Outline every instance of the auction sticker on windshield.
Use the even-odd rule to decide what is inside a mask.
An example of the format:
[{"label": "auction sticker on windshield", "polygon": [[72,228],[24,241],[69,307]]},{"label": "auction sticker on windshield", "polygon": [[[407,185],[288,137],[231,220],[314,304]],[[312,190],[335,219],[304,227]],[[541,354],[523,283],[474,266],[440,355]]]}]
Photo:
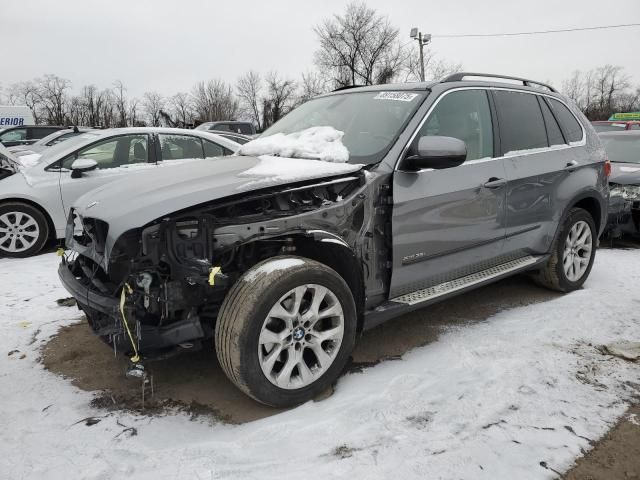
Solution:
[{"label": "auction sticker on windshield", "polygon": [[393,100],[397,101],[410,102],[419,95],[415,93],[397,92],[380,92],[373,98],[376,100]]}]

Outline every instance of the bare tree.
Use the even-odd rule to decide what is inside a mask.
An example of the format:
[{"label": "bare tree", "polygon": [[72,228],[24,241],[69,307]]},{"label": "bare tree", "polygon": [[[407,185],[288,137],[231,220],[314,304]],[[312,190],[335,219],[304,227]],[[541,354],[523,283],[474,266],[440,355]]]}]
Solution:
[{"label": "bare tree", "polygon": [[261,103],[260,94],[262,86],[262,81],[260,75],[254,71],[249,71],[238,79],[236,87],[241,106],[248,117],[254,122],[259,132],[262,128],[261,115]]},{"label": "bare tree", "polygon": [[231,87],[224,82],[216,79],[206,82],[199,82],[192,89],[193,106],[200,122],[223,120],[232,120],[237,117],[239,110],[239,103]]},{"label": "bare tree", "polygon": [[138,116],[138,108],[140,101],[136,98],[131,98],[128,103],[129,104],[128,111],[128,121],[130,126],[146,126],[145,122],[141,120]]},{"label": "bare tree", "polygon": [[65,117],[65,105],[67,101],[67,95],[71,85],[70,81],[52,74],[48,74],[36,80],[37,94],[44,111],[48,124],[60,125],[64,123]]},{"label": "bare tree", "polygon": [[571,77],[562,83],[562,90],[585,114],[590,120],[601,120],[606,119],[617,111],[630,111],[640,108],[638,101],[640,90],[633,91],[628,77],[620,66],[605,65],[586,72],[574,71]]},{"label": "bare tree", "polygon": [[164,108],[165,100],[159,93],[155,92],[146,92],[143,97],[142,105],[150,125],[156,127],[160,126],[161,116],[160,111]]},{"label": "bare tree", "polygon": [[175,123],[182,127],[192,126],[194,122],[194,113],[191,98],[189,94],[184,92],[180,92],[169,98],[169,103],[172,113],[176,117]]},{"label": "bare tree", "polygon": [[26,81],[13,84],[7,88],[6,99],[9,104],[14,105],[19,104],[28,106],[32,113],[35,123],[38,124],[41,118],[40,112],[42,108],[41,100],[36,83],[32,81]]},{"label": "bare tree", "polygon": [[310,71],[308,72],[302,72],[300,86],[297,100],[297,104],[302,104],[318,95],[324,93],[328,90],[327,85],[327,80],[317,72]]},{"label": "bare tree", "polygon": [[405,54],[403,47],[398,42],[398,29],[392,26],[388,18],[380,15],[362,1],[353,1],[347,5],[344,15],[335,15],[314,28],[321,46],[315,53],[315,61],[319,68],[330,73],[336,86],[341,86],[361,84],[367,85],[391,81],[398,73],[402,66]]},{"label": "bare tree", "polygon": [[274,123],[291,110],[294,106],[296,86],[296,82],[290,79],[280,78],[277,72],[269,72],[266,77],[266,88],[267,92],[263,104],[263,127],[265,128]]},{"label": "bare tree", "polygon": [[113,85],[113,95],[116,109],[117,113],[117,121],[115,126],[120,127],[124,127],[128,125],[128,110],[126,94],[126,89],[123,84],[121,80],[116,80]]}]

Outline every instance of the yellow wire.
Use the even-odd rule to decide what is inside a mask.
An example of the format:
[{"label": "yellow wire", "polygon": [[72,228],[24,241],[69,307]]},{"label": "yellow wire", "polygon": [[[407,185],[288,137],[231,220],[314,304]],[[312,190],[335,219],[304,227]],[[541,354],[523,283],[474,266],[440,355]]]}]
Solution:
[{"label": "yellow wire", "polygon": [[127,293],[131,294],[133,291],[127,282],[122,289],[120,303],[120,310],[125,327],[127,332],[134,351],[134,356],[130,360],[135,363],[139,362],[140,360],[136,344],[134,340],[128,324],[124,310],[126,299],[126,295]]}]

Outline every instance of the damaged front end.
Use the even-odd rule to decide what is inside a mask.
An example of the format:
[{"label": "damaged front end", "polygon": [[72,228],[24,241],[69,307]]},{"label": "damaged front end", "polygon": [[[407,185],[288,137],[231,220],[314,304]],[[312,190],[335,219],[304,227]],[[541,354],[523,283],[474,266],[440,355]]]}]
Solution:
[{"label": "damaged front end", "polygon": [[[143,227],[126,232],[118,238],[110,252],[104,249],[109,226],[99,219],[83,218],[71,211],[67,228],[67,252],[60,266],[59,275],[64,285],[76,299],[95,333],[120,352],[148,357],[166,356],[187,349],[197,348],[214,336],[216,318],[229,288],[251,267],[264,259],[284,254],[344,256],[345,273],[361,279],[363,272],[381,292],[385,283],[386,253],[383,238],[385,217],[380,210],[378,193],[388,188],[380,178],[366,172],[359,172],[353,175],[254,192],[201,205],[163,217]],[[318,251],[319,241],[326,247]],[[356,259],[366,259],[366,266]]]}]

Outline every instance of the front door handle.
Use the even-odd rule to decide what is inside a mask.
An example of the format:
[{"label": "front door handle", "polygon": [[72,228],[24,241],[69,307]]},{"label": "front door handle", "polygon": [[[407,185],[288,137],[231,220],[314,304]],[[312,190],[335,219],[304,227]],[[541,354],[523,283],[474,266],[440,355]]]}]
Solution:
[{"label": "front door handle", "polygon": [[507,183],[506,179],[502,178],[491,177],[487,182],[483,184],[483,187],[491,189],[503,187]]}]

